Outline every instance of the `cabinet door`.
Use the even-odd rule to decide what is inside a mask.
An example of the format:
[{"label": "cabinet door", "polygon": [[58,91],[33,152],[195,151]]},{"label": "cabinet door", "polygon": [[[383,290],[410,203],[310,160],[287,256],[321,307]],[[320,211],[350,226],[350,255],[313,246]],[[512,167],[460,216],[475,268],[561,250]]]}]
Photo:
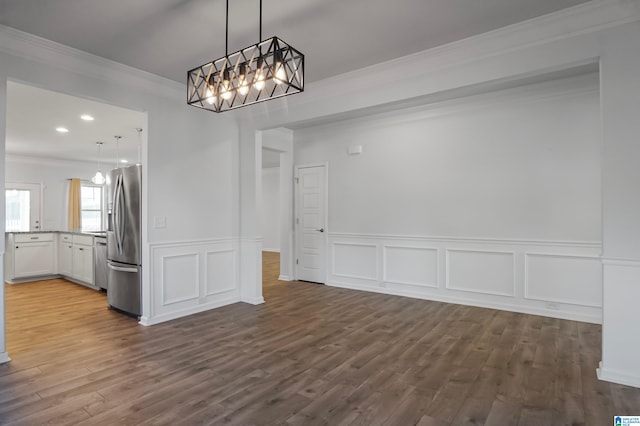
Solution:
[{"label": "cabinet door", "polygon": [[54,261],[53,242],[47,241],[45,242],[23,243],[19,243],[15,245],[14,263],[14,277],[25,277],[45,275],[49,275],[54,273]]},{"label": "cabinet door", "polygon": [[72,277],[89,284],[93,284],[94,280],[93,273],[93,246],[73,245],[73,261],[72,268],[73,270]]},{"label": "cabinet door", "polygon": [[58,255],[59,263],[59,274],[66,276],[72,276],[73,252],[73,247],[70,243],[62,241],[59,245],[59,251]]}]

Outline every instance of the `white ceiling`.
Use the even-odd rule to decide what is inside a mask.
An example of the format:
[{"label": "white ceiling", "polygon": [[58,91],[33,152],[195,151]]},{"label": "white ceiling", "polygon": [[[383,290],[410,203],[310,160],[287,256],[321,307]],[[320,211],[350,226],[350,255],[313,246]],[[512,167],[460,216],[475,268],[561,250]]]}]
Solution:
[{"label": "white ceiling", "polygon": [[[312,82],[465,38],[585,2],[580,0],[263,0],[263,38],[276,35],[306,54],[306,82]],[[224,55],[224,0],[218,0],[19,0],[0,0],[0,23],[27,32],[184,83],[187,70]],[[234,0],[230,2],[229,25],[229,53],[258,42],[258,14],[259,0]]]},{"label": "white ceiling", "polygon": [[[10,155],[21,155],[79,161],[101,161],[105,164],[115,164],[116,155],[115,135],[123,136],[118,145],[119,157],[136,163],[138,152],[138,135],[136,128],[144,129],[147,114],[21,84],[9,82],[7,88],[7,100],[6,153]],[[79,117],[84,114],[89,114],[96,119],[90,122],[84,121]],[[59,133],[55,129],[60,126],[68,128],[68,133]],[[96,145],[98,141],[104,142],[100,157]]]}]

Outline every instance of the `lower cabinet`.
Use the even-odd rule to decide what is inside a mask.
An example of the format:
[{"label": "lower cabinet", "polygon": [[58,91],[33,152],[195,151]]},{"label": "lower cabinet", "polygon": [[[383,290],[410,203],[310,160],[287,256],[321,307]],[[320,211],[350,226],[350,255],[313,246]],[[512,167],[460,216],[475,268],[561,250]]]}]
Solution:
[{"label": "lower cabinet", "polygon": [[73,248],[72,270],[71,277],[73,278],[93,285],[94,281],[93,266],[94,268],[93,255],[93,247],[75,244],[74,243]]},{"label": "lower cabinet", "polygon": [[67,276],[72,276],[73,254],[73,246],[71,242],[67,242],[61,241],[58,246],[58,271],[60,275]]},{"label": "lower cabinet", "polygon": [[34,276],[41,276],[55,274],[54,263],[54,243],[51,241],[42,241],[40,242],[35,242],[15,243],[14,254],[14,278],[20,278]]},{"label": "lower cabinet", "polygon": [[59,275],[90,286],[94,286],[94,237],[90,235],[50,232],[52,233],[7,233],[5,239],[6,252],[4,259],[4,280],[11,283],[28,281],[44,277]]}]

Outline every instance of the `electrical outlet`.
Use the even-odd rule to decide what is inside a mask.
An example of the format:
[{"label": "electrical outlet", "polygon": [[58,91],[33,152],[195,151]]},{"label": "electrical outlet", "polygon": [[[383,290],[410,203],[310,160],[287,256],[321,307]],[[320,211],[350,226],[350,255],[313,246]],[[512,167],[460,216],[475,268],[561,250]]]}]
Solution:
[{"label": "electrical outlet", "polygon": [[558,303],[548,302],[546,304],[546,308],[550,310],[560,310],[560,307]]}]

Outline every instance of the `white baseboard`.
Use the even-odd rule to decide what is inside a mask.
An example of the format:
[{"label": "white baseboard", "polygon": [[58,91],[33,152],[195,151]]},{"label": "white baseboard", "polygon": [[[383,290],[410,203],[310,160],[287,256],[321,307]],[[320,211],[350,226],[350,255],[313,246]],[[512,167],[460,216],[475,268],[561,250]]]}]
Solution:
[{"label": "white baseboard", "polygon": [[280,249],[270,248],[262,248],[262,251],[265,252],[269,252],[280,253]]},{"label": "white baseboard", "polygon": [[554,310],[548,310],[512,304],[495,302],[481,301],[472,299],[431,294],[427,295],[409,292],[405,292],[392,289],[358,285],[356,286],[339,282],[333,281],[327,283],[327,285],[337,287],[361,291],[365,291],[432,301],[473,306],[484,308],[503,310],[527,314],[570,320],[597,324],[601,324],[603,319],[598,315],[591,315],[561,312]]},{"label": "white baseboard", "polygon": [[626,372],[622,372],[604,368],[601,361],[599,366],[596,370],[597,376],[599,380],[640,388],[640,374],[636,373],[631,375]]},{"label": "white baseboard", "polygon": [[146,326],[149,326],[191,315],[199,313],[231,304],[240,302],[239,298],[235,297],[228,299],[222,300],[187,308],[169,313],[152,317],[142,316],[140,319],[139,324]]},{"label": "white baseboard", "polygon": [[284,275],[280,275],[278,278],[279,281],[293,281],[295,280],[291,277]]},{"label": "white baseboard", "polygon": [[261,297],[257,299],[248,298],[244,298],[241,300],[240,301],[244,303],[252,304],[253,305],[257,305],[265,303],[265,301],[263,297]]},{"label": "white baseboard", "polygon": [[0,364],[6,363],[12,360],[11,359],[10,357],[9,357],[7,352],[0,352]]}]

